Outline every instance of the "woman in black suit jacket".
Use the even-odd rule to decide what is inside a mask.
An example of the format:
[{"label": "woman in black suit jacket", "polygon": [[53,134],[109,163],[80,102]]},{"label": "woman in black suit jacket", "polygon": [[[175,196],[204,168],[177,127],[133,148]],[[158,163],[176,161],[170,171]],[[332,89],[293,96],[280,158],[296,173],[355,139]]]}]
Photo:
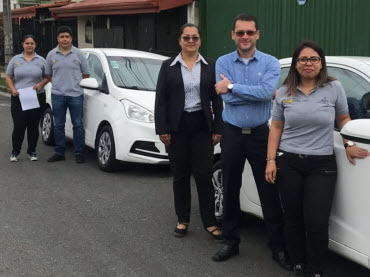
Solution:
[{"label": "woman in black suit jacket", "polygon": [[173,184],[175,206],[178,222],[174,231],[175,236],[184,236],[187,232],[188,225],[190,220],[190,208],[191,204],[190,181],[191,174],[193,174],[197,187],[201,217],[205,228],[215,239],[222,239],[222,235],[217,223],[214,213],[214,191],[212,183],[212,169],[214,145],[220,142],[222,123],[222,112],[223,106],[221,97],[215,92],[215,65],[214,61],[201,56],[198,51],[201,43],[199,29],[195,24],[186,23],[180,30],[179,44],[182,50],[177,57],[169,59],[163,62],[159,75],[156,92],[155,111],[155,120],[156,132],[168,149],[170,165],[174,175]]}]

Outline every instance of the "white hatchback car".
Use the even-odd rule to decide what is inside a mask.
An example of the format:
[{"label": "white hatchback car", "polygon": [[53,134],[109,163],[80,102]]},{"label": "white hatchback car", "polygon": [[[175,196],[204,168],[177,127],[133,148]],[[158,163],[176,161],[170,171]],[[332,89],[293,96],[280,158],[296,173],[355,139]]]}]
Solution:
[{"label": "white hatchback car", "polygon": [[[341,133],[336,129],[334,133],[334,145],[338,168],[338,177],[330,221],[329,244],[330,249],[370,269],[370,222],[369,218],[370,204],[370,157],[362,160],[356,160],[356,167],[348,162],[343,145],[342,136],[355,142],[360,146],[370,151],[370,57],[326,57],[329,75],[335,77],[342,83],[347,95],[350,117],[355,120],[348,123],[342,128]],[[242,211],[263,218],[258,194],[250,166],[247,162],[243,174],[243,181],[240,193],[240,207]],[[220,156],[220,148],[215,150],[215,161],[213,179],[215,190],[215,198],[216,216],[221,217],[223,212],[222,199],[222,176]],[[291,62],[290,58],[280,60],[281,67],[280,86],[288,73]]]},{"label": "white hatchback car", "polygon": [[[155,164],[168,163],[168,156],[164,146],[155,133],[154,116],[155,91],[157,79],[162,62],[169,57],[140,51],[119,49],[82,49],[86,56],[89,65],[91,78],[82,80],[80,84],[84,89],[84,113],[85,141],[86,145],[96,150],[97,160],[101,170],[110,171],[114,169],[117,160],[129,162]],[[41,121],[41,132],[43,141],[47,144],[53,144],[53,121],[50,88],[48,85],[47,90],[47,105]],[[66,137],[72,138],[73,134],[70,116],[68,111],[65,128]]]}]

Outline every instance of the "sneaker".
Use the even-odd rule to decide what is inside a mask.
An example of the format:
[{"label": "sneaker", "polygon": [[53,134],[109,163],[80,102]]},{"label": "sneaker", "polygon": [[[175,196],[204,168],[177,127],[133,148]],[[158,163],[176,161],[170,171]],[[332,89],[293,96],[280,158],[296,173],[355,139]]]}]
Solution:
[{"label": "sneaker", "polygon": [[48,159],[48,162],[56,162],[65,160],[65,156],[62,156],[55,153],[55,154]]},{"label": "sneaker", "polygon": [[38,160],[36,152],[30,152],[32,153],[28,153],[28,157],[30,161],[37,161]]},{"label": "sneaker", "polygon": [[10,162],[18,162],[18,153],[13,153],[15,152],[11,153],[10,160]]},{"label": "sneaker", "polygon": [[295,264],[294,267],[294,277],[304,277],[305,275],[304,269],[304,265],[302,264]]},{"label": "sneaker", "polygon": [[85,159],[83,154],[79,153],[78,153],[75,155],[76,163],[85,163]]}]

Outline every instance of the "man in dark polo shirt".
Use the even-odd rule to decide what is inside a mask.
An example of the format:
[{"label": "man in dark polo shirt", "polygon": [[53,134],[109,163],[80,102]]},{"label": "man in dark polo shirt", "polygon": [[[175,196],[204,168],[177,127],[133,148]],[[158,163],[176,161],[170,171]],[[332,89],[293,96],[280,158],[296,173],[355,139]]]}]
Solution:
[{"label": "man in dark polo shirt", "polygon": [[53,162],[65,160],[65,128],[66,112],[68,107],[70,114],[73,127],[73,141],[76,163],[85,163],[83,151],[85,145],[84,138],[84,129],[82,120],[83,116],[83,100],[84,102],[83,89],[79,86],[79,82],[84,78],[89,78],[89,70],[86,58],[82,51],[72,45],[72,31],[70,27],[66,26],[60,26],[57,31],[58,46],[49,52],[46,59],[46,64],[45,75],[52,83],[52,92],[51,96],[54,119],[55,154],[48,159],[48,162]]}]

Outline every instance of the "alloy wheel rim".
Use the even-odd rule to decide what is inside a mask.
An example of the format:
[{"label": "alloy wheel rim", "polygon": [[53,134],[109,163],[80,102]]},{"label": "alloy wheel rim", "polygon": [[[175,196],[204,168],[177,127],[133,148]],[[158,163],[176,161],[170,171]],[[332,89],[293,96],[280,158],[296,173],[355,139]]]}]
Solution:
[{"label": "alloy wheel rim", "polygon": [[103,165],[104,165],[108,162],[111,152],[111,147],[112,145],[110,135],[106,132],[104,132],[100,137],[98,147],[98,152],[99,162]]},{"label": "alloy wheel rim", "polygon": [[42,135],[44,140],[47,141],[49,139],[51,131],[51,124],[52,126],[51,115],[48,113],[47,112],[44,116],[42,124]]},{"label": "alloy wheel rim", "polygon": [[214,170],[212,177],[212,182],[214,187],[215,193],[215,215],[218,217],[222,216],[223,212],[223,194],[222,175],[222,171],[223,170],[219,169],[215,171]]}]

